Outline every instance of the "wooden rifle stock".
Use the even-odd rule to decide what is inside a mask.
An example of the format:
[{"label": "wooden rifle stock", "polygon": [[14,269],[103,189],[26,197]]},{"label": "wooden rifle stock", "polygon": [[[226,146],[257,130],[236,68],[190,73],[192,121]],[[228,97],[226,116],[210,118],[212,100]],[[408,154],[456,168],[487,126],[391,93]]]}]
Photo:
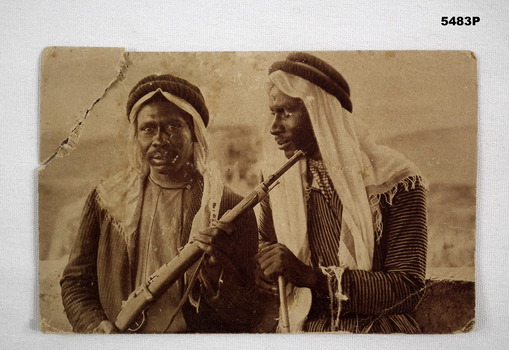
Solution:
[{"label": "wooden rifle stock", "polygon": [[[129,296],[127,300],[123,301],[120,311],[116,318],[115,325],[121,332],[128,330],[139,318],[150,305],[154,301],[184,275],[189,268],[200,259],[204,252],[197,245],[192,242],[185,245],[178,255],[169,262],[162,266],[148,278],[148,280],[133,291]],[[223,222],[230,223],[245,212],[251,209],[257,204],[262,201],[271,189],[277,184],[276,181],[300,159],[305,154],[301,151],[297,151],[283,166],[266,180],[259,184],[255,189],[233,208],[225,213],[219,220]],[[142,324],[138,324],[135,330],[141,328]]]}]

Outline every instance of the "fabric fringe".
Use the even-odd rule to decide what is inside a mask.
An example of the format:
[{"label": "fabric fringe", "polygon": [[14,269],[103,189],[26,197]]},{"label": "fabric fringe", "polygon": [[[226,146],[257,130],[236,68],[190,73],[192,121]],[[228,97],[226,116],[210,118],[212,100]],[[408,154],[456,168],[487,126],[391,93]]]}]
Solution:
[{"label": "fabric fringe", "polygon": [[200,309],[201,297],[202,293],[201,288],[197,298],[196,299],[193,295],[193,293],[190,293],[188,298],[189,302],[195,309],[197,314],[198,314]]},{"label": "fabric fringe", "polygon": [[369,196],[369,201],[372,211],[373,221],[373,225],[375,233],[375,241],[377,245],[381,243],[380,242],[382,237],[383,229],[382,215],[380,205],[382,198],[390,206],[392,206],[394,198],[398,192],[399,185],[402,185],[405,192],[415,189],[418,184],[422,185],[423,187],[427,188],[425,181],[420,175],[413,175],[406,178],[395,184],[392,188],[385,192],[380,194],[374,194]]},{"label": "fabric fringe", "polygon": [[[339,331],[339,320],[341,312],[341,303],[349,299],[347,296],[343,294],[341,283],[343,274],[345,270],[345,267],[339,266],[333,266],[325,267],[321,266],[320,268],[323,274],[327,277],[330,305],[331,323],[330,327],[331,331],[335,332]],[[335,304],[337,304],[337,311],[335,316]]]},{"label": "fabric fringe", "polygon": [[373,213],[373,225],[375,233],[375,241],[377,245],[379,245],[382,237],[383,229],[383,224],[381,211],[379,206],[378,204]]},{"label": "fabric fringe", "polygon": [[144,179],[139,170],[129,167],[117,173],[102,180],[96,188],[98,202],[115,222],[122,227],[121,231],[124,235],[125,243],[129,243],[137,227],[139,218],[138,214],[141,207],[143,185]]},{"label": "fabric fringe", "polygon": [[123,226],[118,222],[117,222],[106,210],[104,214],[106,219],[112,226],[113,226],[115,230],[119,232],[124,236],[125,236],[125,231]]}]

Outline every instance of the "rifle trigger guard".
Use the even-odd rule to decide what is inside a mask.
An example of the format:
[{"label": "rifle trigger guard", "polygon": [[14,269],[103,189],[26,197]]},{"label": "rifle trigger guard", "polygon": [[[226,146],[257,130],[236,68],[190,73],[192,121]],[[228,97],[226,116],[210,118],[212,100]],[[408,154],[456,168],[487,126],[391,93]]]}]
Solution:
[{"label": "rifle trigger guard", "polygon": [[[145,298],[148,302],[153,302],[154,298],[153,294],[148,290],[148,284],[150,284],[146,282],[142,284],[142,289],[140,293],[138,295],[141,297]],[[142,317],[140,322],[139,320],[133,322],[134,327],[130,327],[127,329],[131,332],[135,332],[142,328],[146,320],[146,309],[144,309],[141,314]]]},{"label": "rifle trigger guard", "polygon": [[146,310],[143,310],[141,314],[142,318],[140,322],[136,321],[132,324],[136,326],[133,328],[128,328],[128,331],[132,332],[136,332],[141,329],[144,324],[145,324],[146,318]]}]

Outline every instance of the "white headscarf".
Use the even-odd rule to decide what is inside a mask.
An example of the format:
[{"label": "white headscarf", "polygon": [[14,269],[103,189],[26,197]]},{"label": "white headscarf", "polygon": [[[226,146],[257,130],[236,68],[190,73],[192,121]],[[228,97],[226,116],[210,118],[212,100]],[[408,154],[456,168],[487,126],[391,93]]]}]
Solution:
[{"label": "white headscarf", "polygon": [[[338,255],[340,266],[336,275],[340,292],[341,275],[344,268],[370,271],[372,267],[375,240],[380,238],[382,227],[379,198],[388,192],[392,194],[391,200],[399,183],[414,175],[413,186],[417,176],[420,180],[420,172],[415,165],[398,152],[385,146],[377,145],[365,125],[343,108],[337,98],[329,94],[316,85],[298,76],[278,70],[269,75],[270,83],[290,97],[302,99],[307,110],[325,166],[343,206],[340,241]],[[306,159],[300,161],[300,166],[293,169],[281,179],[281,186],[275,188],[270,196],[277,241],[284,244],[302,261],[310,266],[310,253],[307,234],[306,206],[304,193],[306,164]],[[294,319],[290,321],[292,331],[301,330],[311,304],[311,292],[305,288],[288,288],[289,296],[289,312],[295,311]],[[274,140],[267,137],[264,143],[265,154],[270,155],[266,164],[267,174],[285,159],[283,152],[277,150]],[[338,298],[345,298],[339,293]]]},{"label": "white headscarf", "polygon": [[199,230],[209,226],[211,220],[217,220],[223,191],[223,185],[217,165],[209,159],[207,130],[200,115],[190,103],[172,94],[158,88],[139,99],[133,106],[129,116],[129,120],[131,124],[131,141],[133,142],[131,151],[131,168],[101,183],[98,187],[99,196],[104,207],[121,227],[129,247],[133,246],[133,235],[137,228],[143,194],[142,182],[148,173],[146,162],[141,161],[141,154],[135,138],[136,119],[139,111],[143,104],[158,93],[187,113],[192,117],[197,142],[194,142],[194,165],[198,172],[202,175],[204,183],[204,189],[200,208],[193,220],[190,237]]}]

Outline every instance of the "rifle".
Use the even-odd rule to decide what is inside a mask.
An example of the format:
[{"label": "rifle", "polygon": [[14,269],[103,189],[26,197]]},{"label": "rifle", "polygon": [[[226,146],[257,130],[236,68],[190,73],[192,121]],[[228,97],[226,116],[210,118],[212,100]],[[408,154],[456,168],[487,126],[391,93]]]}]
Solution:
[{"label": "rifle", "polygon": [[[195,243],[191,242],[186,244],[177,256],[169,262],[162,266],[150,276],[146,282],[142,284],[129,295],[128,299],[122,302],[121,309],[115,321],[115,326],[122,332],[129,330],[135,331],[141,328],[144,322],[136,323],[139,317],[144,315],[145,310],[162,294],[184,275],[184,273],[200,259],[204,253]],[[232,209],[227,211],[220,219],[221,222],[230,223],[247,211],[252,209],[257,204],[262,201],[273,188],[279,183],[275,182],[300,159],[305,154],[301,151],[296,151],[294,155],[277,171],[260,184],[248,195]],[[130,328],[134,323],[136,328]]]}]

